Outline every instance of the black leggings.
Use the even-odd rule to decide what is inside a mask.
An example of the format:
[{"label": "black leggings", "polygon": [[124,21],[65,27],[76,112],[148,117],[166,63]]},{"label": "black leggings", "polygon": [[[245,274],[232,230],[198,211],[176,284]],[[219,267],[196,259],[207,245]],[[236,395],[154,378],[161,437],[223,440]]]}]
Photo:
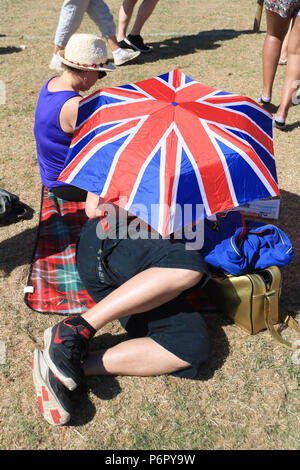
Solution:
[{"label": "black leggings", "polygon": [[77,202],[84,202],[86,201],[87,191],[84,190],[75,186],[69,185],[65,185],[61,186],[55,187],[50,190],[55,196],[65,200]]}]

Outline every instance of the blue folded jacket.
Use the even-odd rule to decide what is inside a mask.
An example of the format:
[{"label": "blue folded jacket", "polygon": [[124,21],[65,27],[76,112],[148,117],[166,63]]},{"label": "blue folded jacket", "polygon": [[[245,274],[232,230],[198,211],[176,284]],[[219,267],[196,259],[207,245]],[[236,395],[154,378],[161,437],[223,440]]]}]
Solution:
[{"label": "blue folded jacket", "polygon": [[202,249],[199,250],[203,257],[214,249],[216,245],[221,243],[224,240],[234,235],[239,227],[243,227],[245,223],[244,218],[239,211],[229,211],[219,218],[217,222],[212,221],[204,218],[204,243]]},{"label": "blue folded jacket", "polygon": [[289,264],[294,256],[294,251],[291,243],[287,235],[280,229],[273,225],[264,225],[256,228],[247,229],[245,234],[242,233],[242,227],[238,228],[233,236],[227,238],[213,248],[209,253],[204,256],[206,262],[216,268],[221,270],[226,273],[237,275],[248,273],[274,265],[279,266],[283,266]]}]

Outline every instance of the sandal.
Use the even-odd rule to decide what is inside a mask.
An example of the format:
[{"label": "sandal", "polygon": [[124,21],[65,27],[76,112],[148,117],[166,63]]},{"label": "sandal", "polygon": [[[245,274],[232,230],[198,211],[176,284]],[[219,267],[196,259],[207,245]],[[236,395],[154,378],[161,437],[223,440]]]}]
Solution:
[{"label": "sandal", "polygon": [[287,63],[287,59],[280,58],[278,62],[278,65],[286,65]]},{"label": "sandal", "polygon": [[271,98],[265,99],[261,96],[260,96],[257,101],[261,106],[267,106],[271,104]]},{"label": "sandal", "polygon": [[286,123],[285,121],[281,122],[277,121],[275,117],[273,120],[273,127],[281,130],[285,130],[286,128]]}]

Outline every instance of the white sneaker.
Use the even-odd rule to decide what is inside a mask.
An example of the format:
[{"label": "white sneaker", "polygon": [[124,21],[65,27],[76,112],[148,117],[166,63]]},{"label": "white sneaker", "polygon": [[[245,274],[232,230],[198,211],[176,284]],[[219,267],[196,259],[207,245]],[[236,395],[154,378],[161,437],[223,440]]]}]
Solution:
[{"label": "white sneaker", "polygon": [[134,59],[140,55],[140,53],[139,51],[135,51],[128,49],[121,49],[121,48],[113,52],[114,62],[115,65],[118,66],[125,64],[125,63]]},{"label": "white sneaker", "polygon": [[70,413],[71,409],[70,392],[58,379],[49,368],[44,359],[42,351],[35,349],[32,362],[32,372],[34,385],[38,401],[38,405],[44,417],[48,423],[55,426],[59,426],[67,423],[71,417]]},{"label": "white sneaker", "polygon": [[53,54],[52,59],[49,65],[50,69],[56,70],[59,71],[63,71],[62,65],[61,65],[62,63],[58,55],[57,54]]}]

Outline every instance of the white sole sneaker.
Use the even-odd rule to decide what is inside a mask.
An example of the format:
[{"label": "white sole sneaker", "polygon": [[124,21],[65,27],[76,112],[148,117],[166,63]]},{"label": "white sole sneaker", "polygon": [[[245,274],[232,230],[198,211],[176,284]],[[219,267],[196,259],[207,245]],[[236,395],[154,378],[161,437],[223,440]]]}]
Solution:
[{"label": "white sole sneaker", "polygon": [[53,70],[60,71],[60,72],[63,71],[62,64],[62,63],[58,55],[54,54],[53,55],[52,59],[49,65],[49,68]]},{"label": "white sole sneaker", "polygon": [[60,426],[65,424],[71,419],[70,413],[66,410],[67,406],[63,406],[62,402],[58,398],[59,390],[54,390],[50,382],[49,373],[50,371],[43,357],[42,351],[35,349],[32,361],[32,372],[34,385],[38,401],[38,405],[46,421],[53,426]]},{"label": "white sole sneaker", "polygon": [[138,51],[133,51],[129,49],[122,49],[122,53],[121,53],[115,57],[114,58],[114,63],[117,67],[118,66],[122,65],[134,59],[140,55],[141,53]]}]

